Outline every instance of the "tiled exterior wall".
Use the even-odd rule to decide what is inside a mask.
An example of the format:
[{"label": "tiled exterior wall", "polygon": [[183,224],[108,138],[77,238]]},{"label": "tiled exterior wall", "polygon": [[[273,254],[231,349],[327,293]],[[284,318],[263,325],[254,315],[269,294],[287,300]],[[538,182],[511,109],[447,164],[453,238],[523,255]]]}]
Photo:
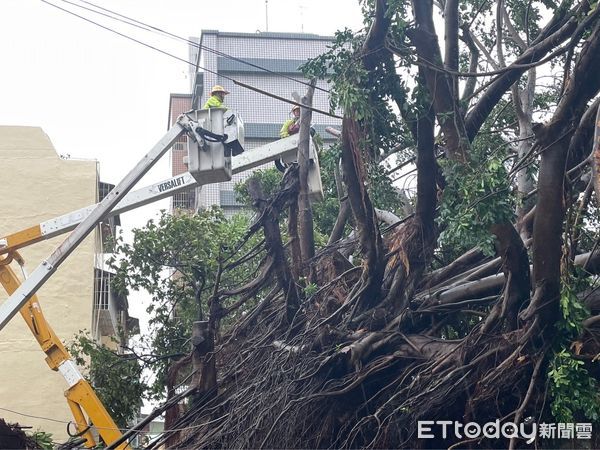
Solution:
[{"label": "tiled exterior wall", "polygon": [[[226,103],[229,107],[238,112],[245,122],[252,123],[275,123],[280,124],[289,117],[292,105],[267,96],[261,93],[238,86],[231,81],[219,76],[215,84],[222,84],[230,93],[226,98]],[[225,75],[236,80],[284,98],[292,100],[292,92],[297,92],[300,96],[304,95],[307,89],[306,85],[272,74],[244,74],[226,73]],[[314,108],[329,111],[329,100],[326,92],[315,90],[313,101]],[[336,120],[328,116],[313,112],[312,123],[331,124]],[[320,80],[317,86],[327,89],[327,84]],[[209,92],[212,85],[208,86],[205,82],[205,92]],[[294,80],[307,81],[298,76],[293,76]]]},{"label": "tiled exterior wall", "polygon": [[[216,30],[202,30],[202,44],[233,56],[244,59],[249,58],[269,58],[290,59],[290,52],[300,55],[300,59],[310,58],[323,52],[332,41],[332,37],[301,33],[288,33],[266,32],[250,33],[220,32]],[[206,41],[207,37],[218,37],[218,47],[212,46]],[[192,57],[197,54],[197,50],[190,53]]]}]

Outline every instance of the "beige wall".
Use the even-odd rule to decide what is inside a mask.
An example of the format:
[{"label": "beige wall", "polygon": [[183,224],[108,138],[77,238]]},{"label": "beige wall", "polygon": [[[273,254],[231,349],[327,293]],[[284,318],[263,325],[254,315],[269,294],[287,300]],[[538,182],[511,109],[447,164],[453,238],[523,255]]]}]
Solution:
[{"label": "beige wall", "polygon": [[[60,160],[48,137],[41,128],[0,126],[0,167],[2,191],[0,195],[0,237],[96,202],[97,183],[96,161]],[[31,415],[50,418],[66,422],[72,418],[63,394],[67,386],[61,375],[50,370],[44,360],[44,355],[19,314],[0,333],[0,407]],[[94,241],[92,233],[69,257],[38,293],[40,303],[48,321],[63,342],[68,341],[81,329],[91,330],[93,299],[93,277]],[[57,441],[67,440],[66,424],[22,416],[0,409],[0,416],[10,422],[16,422],[52,433]],[[30,272],[62,242],[63,236],[22,249],[21,253],[27,262],[27,267]],[[0,286],[0,304],[8,297]],[[18,272],[18,267],[13,262],[13,268]]]}]

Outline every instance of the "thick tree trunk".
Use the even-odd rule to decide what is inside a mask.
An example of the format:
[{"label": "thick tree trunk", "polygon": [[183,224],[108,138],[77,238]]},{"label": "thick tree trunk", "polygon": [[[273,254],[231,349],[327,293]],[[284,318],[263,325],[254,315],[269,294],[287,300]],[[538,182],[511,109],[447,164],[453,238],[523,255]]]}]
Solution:
[{"label": "thick tree trunk", "polygon": [[[425,67],[422,72],[425,78],[427,87],[433,98],[434,108],[437,119],[446,140],[445,148],[448,158],[466,163],[469,158],[469,143],[466,137],[466,132],[462,115],[458,107],[457,99],[453,94],[453,84],[451,79],[441,71]],[[433,63],[440,67],[443,66],[441,54],[433,20],[432,0],[414,0],[413,5],[417,27],[406,32],[416,47],[419,57],[424,65]]]},{"label": "thick tree trunk", "polygon": [[535,91],[535,84],[537,79],[535,69],[529,69],[528,74],[526,88],[520,92],[516,86],[513,95],[513,103],[521,105],[518,109],[519,135],[519,140],[517,153],[519,162],[525,162],[525,166],[518,170],[516,179],[518,192],[517,221],[521,238],[525,241],[531,238],[531,229],[527,228],[527,223],[523,220],[526,215],[533,207],[535,203],[532,197],[525,199],[525,196],[535,188],[532,175],[525,158],[532,158],[531,151],[533,144],[533,130],[532,126],[533,114],[533,103]]},{"label": "thick tree trunk", "polygon": [[[262,187],[257,180],[251,179],[248,185],[248,190],[257,208],[262,214],[262,219],[260,222],[264,230],[267,251],[274,259],[274,269],[277,280],[286,297],[286,319],[290,325],[293,321],[295,316],[299,309],[299,296],[293,276],[286,257],[279,227],[279,221],[278,216],[281,210],[277,210],[267,204]],[[285,173],[289,178],[297,176],[297,170],[289,170]],[[295,195],[297,192],[297,187],[292,189]],[[277,206],[281,208],[285,207],[285,204]],[[286,182],[285,175],[282,183]]]},{"label": "thick tree trunk", "polygon": [[503,270],[506,281],[501,301],[496,303],[488,315],[482,329],[482,333],[488,333],[501,319],[505,322],[509,330],[517,329],[517,315],[523,305],[530,297],[531,286],[528,254],[521,238],[511,223],[492,225],[492,232],[498,240],[497,249],[503,263]]},{"label": "thick tree trunk", "polygon": [[291,260],[291,270],[295,281],[298,282],[303,273],[302,250],[301,252],[300,239],[298,233],[298,202],[292,202],[289,207],[288,224],[288,232]]},{"label": "thick tree trunk", "polygon": [[[364,260],[362,280],[363,287],[357,301],[358,308],[367,308],[373,306],[378,300],[383,274],[383,250],[382,239],[378,229],[376,215],[368,193],[364,183],[348,183],[348,200],[352,210]],[[366,180],[367,177],[360,148],[361,136],[358,123],[346,115],[343,120],[342,151],[342,162],[344,174],[347,179],[358,180]]]},{"label": "thick tree trunk", "polygon": [[600,90],[600,80],[594,70],[600,66],[600,23],[596,23],[595,27],[585,43],[577,61],[577,67],[550,123],[534,129],[539,147],[543,149],[538,180],[538,200],[536,206],[536,217],[534,222],[533,259],[533,277],[535,292],[531,303],[522,315],[523,319],[530,320],[537,315],[546,328],[550,326],[558,319],[560,291],[560,268],[563,222],[566,205],[564,183],[570,139],[576,126],[580,121],[587,103]]},{"label": "thick tree trunk", "polygon": [[[298,150],[299,180],[298,211],[300,245],[303,264],[306,264],[314,255],[314,241],[313,218],[308,189],[308,177],[309,167],[311,163],[309,157],[310,137],[310,130],[312,114],[311,109],[301,108],[301,114],[299,135]],[[302,99],[302,103],[308,106],[312,106],[312,101],[314,90],[315,81],[313,80],[305,95]]]},{"label": "thick tree trunk", "polygon": [[193,372],[192,379],[192,384],[197,387],[198,392],[193,397],[193,401],[197,402],[204,398],[209,392],[211,396],[217,395],[217,378],[214,351],[214,332],[211,328],[210,321],[195,321],[192,327],[192,334],[191,338],[192,348],[192,368]]},{"label": "thick tree trunk", "polygon": [[600,106],[597,110],[595,125],[595,129],[593,142],[592,159],[592,177],[594,189],[597,201],[600,203]]},{"label": "thick tree trunk", "polygon": [[[407,307],[421,279],[422,274],[431,261],[436,239],[434,222],[437,197],[437,165],[435,157],[434,124],[434,110],[426,104],[422,104],[423,111],[417,122],[417,196],[415,216],[393,232],[391,242],[384,286],[388,290],[384,304],[391,304],[395,310],[400,311]],[[420,79],[423,83],[425,78],[421,69]]]}]

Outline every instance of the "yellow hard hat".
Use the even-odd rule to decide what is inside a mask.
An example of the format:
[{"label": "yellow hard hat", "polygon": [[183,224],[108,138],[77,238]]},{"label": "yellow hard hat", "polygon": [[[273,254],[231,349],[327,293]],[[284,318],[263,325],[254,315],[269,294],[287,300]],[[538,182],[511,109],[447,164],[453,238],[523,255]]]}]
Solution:
[{"label": "yellow hard hat", "polygon": [[221,92],[225,94],[229,94],[229,92],[225,90],[222,86],[218,85],[215,85],[211,90],[211,95],[217,92]]}]

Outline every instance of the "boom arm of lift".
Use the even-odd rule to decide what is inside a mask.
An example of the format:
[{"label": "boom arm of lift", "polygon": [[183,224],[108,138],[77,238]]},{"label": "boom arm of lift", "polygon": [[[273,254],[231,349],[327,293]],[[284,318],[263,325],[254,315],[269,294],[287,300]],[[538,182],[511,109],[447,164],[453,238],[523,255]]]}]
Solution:
[{"label": "boom arm of lift", "polygon": [[[191,111],[181,116],[173,127],[136,166],[107,196],[103,201],[44,222],[0,239],[0,282],[10,297],[0,307],[0,331],[18,310],[46,355],[46,361],[50,368],[61,373],[69,385],[65,395],[75,420],[78,434],[85,438],[87,447],[94,447],[96,443],[85,416],[84,411],[106,444],[114,442],[121,437],[121,433],[90,385],[85,380],[72,360],[68,352],[45,319],[35,293],[82,240],[105,218],[116,215],[205,184],[231,179],[232,173],[238,173],[280,158],[287,161],[293,160],[297,151],[298,139],[297,134],[260,147],[243,154],[243,125],[239,119],[219,110]],[[132,187],[177,140],[187,132],[189,149],[188,158],[190,171],[135,191],[129,192]],[[24,271],[24,262],[18,253],[18,249],[68,232],[74,229],[73,233],[22,283],[9,265],[14,259]],[[311,168],[308,179],[314,196],[319,198],[322,194],[319,169],[316,151],[311,147]],[[124,442],[117,449],[129,448]],[[231,153],[237,156],[231,161]]]},{"label": "boom arm of lift", "polygon": [[[94,204],[48,220],[36,225],[0,238],[0,255],[9,253],[32,244],[52,238],[72,230],[99,205]],[[190,171],[161,181],[128,193],[106,217],[111,217],[137,208],[194,188],[207,184],[196,178]],[[297,134],[259,147],[232,158],[232,174],[240,173],[280,158],[285,160],[294,159],[297,151],[298,139]],[[313,163],[316,171],[318,171],[318,165]],[[317,185],[315,195],[319,194]],[[315,173],[315,178],[319,178]]]},{"label": "boom arm of lift", "polygon": [[[45,319],[36,295],[34,293],[20,310],[21,315],[42,349],[46,355],[46,362],[51,369],[60,372],[68,383],[68,389],[64,392],[69,407],[75,420],[77,432],[85,441],[88,448],[96,445],[95,439],[87,422],[84,414],[84,410],[106,443],[114,442],[122,436],[120,431],[90,385],[83,377],[72,360],[68,352]],[[10,266],[8,260],[2,260],[0,267],[0,281],[6,291],[11,296],[21,285],[19,278]],[[15,258],[22,266],[23,262],[16,252],[10,254],[9,259]],[[117,448],[122,449],[129,448],[125,443]]]}]

